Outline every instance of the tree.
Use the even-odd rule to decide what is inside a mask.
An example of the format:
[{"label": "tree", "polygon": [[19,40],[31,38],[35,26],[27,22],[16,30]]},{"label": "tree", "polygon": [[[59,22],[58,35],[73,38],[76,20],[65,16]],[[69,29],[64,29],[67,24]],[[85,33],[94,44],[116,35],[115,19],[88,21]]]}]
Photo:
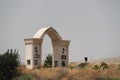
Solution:
[{"label": "tree", "polygon": [[52,67],[52,55],[50,54],[49,53],[46,57],[45,61],[44,62],[44,67]]},{"label": "tree", "polygon": [[88,60],[88,58],[86,57],[84,57],[85,62],[89,61]]},{"label": "tree", "polygon": [[12,78],[16,76],[18,73],[18,67],[20,64],[18,51],[14,50],[14,52],[11,48],[11,50],[6,50],[8,51],[3,54],[0,54],[0,80],[12,80]]}]

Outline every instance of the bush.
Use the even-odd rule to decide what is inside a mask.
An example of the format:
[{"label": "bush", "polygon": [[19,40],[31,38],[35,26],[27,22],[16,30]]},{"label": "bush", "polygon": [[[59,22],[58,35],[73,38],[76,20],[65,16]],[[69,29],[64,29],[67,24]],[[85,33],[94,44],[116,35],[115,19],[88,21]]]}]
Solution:
[{"label": "bush", "polygon": [[106,77],[105,78],[104,80],[120,80],[120,78],[116,78]]},{"label": "bush", "polygon": [[103,70],[109,68],[108,64],[104,62],[100,62],[102,63],[98,66],[99,65],[96,65],[92,68],[94,69],[98,69],[102,68]]},{"label": "bush", "polygon": [[0,54],[0,80],[10,80],[14,77],[19,73],[18,70],[18,66],[20,65],[18,52],[17,52],[15,49],[13,53],[13,51],[12,48],[9,52],[9,50],[5,53],[4,54]]},{"label": "bush", "polygon": [[70,69],[74,69],[76,67],[70,66],[69,67]]},{"label": "bush", "polygon": [[52,67],[52,55],[50,54],[49,53],[46,57],[45,61],[44,62],[44,67]]},{"label": "bush", "polygon": [[118,65],[118,70],[120,70],[120,65]]},{"label": "bush", "polygon": [[83,68],[89,64],[87,63],[82,63],[78,65],[78,67]]},{"label": "bush", "polygon": [[92,68],[94,69],[98,69],[101,68],[97,65],[96,65]]},{"label": "bush", "polygon": [[102,61],[100,66],[104,71],[104,69],[109,68],[107,64],[108,63],[103,62]]},{"label": "bush", "polygon": [[32,76],[30,75],[22,75],[20,76],[13,79],[14,80],[33,80]]},{"label": "bush", "polygon": [[22,76],[14,78],[13,80],[33,80],[32,76],[30,75],[22,75]]}]

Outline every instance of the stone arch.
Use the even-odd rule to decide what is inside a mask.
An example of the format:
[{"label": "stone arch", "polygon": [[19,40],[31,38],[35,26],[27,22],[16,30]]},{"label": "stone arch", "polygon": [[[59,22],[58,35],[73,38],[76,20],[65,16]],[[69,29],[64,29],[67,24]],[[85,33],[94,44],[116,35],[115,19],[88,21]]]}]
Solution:
[{"label": "stone arch", "polygon": [[43,39],[46,34],[48,34],[48,35],[51,39],[52,40],[62,40],[62,38],[61,37],[55,29],[51,27],[46,27],[41,29],[37,32],[36,32],[34,36],[32,37],[35,38]]},{"label": "stone arch", "polygon": [[53,57],[52,66],[57,66],[55,67],[59,66],[63,66],[67,67],[68,65],[68,60],[69,56],[68,58],[69,51],[69,47],[68,49],[70,41],[68,40],[62,40],[62,38],[61,37],[55,29],[51,27],[46,27],[41,29],[37,32],[36,32],[34,36],[33,37],[33,38],[24,39],[25,45],[26,62],[26,68],[30,69],[39,68],[41,67],[41,59],[42,49],[42,45],[43,39],[46,34],[51,38],[53,50]]}]

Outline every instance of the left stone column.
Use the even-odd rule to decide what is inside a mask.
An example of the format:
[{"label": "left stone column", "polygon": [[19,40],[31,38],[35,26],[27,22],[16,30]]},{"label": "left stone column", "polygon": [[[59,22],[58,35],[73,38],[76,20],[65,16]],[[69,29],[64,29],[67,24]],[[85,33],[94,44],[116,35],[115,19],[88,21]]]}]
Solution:
[{"label": "left stone column", "polygon": [[27,38],[29,39],[24,39],[25,45],[25,53],[26,57],[25,58],[26,62],[25,60],[26,66],[27,69],[31,69],[40,68],[41,66],[41,54],[42,50],[41,47],[42,49],[41,45],[42,47],[42,42],[43,40],[42,39],[34,38]]}]

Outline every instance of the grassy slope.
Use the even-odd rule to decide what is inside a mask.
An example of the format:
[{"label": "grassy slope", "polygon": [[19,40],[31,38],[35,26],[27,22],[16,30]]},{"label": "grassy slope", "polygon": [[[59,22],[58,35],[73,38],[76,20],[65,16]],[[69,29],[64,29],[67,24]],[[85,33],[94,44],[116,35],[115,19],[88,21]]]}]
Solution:
[{"label": "grassy slope", "polygon": [[[108,64],[109,68],[104,70],[100,69],[93,69],[91,68],[95,65],[90,64],[84,68],[45,68],[32,70],[28,70],[24,68],[25,69],[21,69],[22,75],[29,75],[33,77],[31,78],[37,79],[44,80],[42,79],[47,80],[103,80],[103,78],[106,78],[106,80],[120,80],[120,69],[118,69],[118,64]],[[26,78],[25,80],[27,80]]]}]

